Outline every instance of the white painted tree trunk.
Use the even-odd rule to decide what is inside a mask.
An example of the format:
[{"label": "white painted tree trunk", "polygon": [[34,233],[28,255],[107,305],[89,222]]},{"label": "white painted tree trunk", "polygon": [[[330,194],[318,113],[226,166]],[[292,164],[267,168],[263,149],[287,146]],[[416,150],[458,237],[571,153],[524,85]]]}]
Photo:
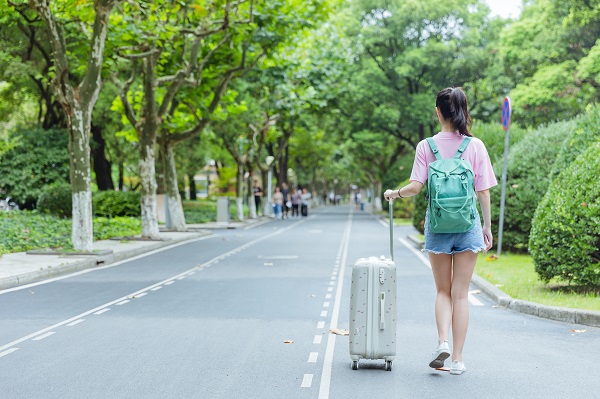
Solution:
[{"label": "white painted tree trunk", "polygon": [[381,196],[382,194],[382,183],[378,181],[374,183],[374,197],[375,201],[374,204],[374,208],[376,211],[380,211],[383,209],[382,206]]},{"label": "white painted tree trunk", "polygon": [[72,193],[72,243],[75,250],[92,251],[93,247],[93,229],[92,200],[91,191],[81,191],[83,192]]},{"label": "white painted tree trunk", "polygon": [[236,197],[236,203],[237,217],[240,221],[244,221],[245,219],[244,213],[243,210],[243,197]]},{"label": "white painted tree trunk", "polygon": [[139,170],[141,182],[141,210],[142,232],[142,237],[153,239],[160,239],[157,213],[156,190],[157,186],[155,178],[155,153],[154,146],[148,146],[142,153],[146,157],[140,158],[139,165]]},{"label": "white painted tree trunk", "polygon": [[177,183],[177,173],[173,146],[168,143],[161,143],[161,148],[164,160],[164,175],[165,193],[167,200],[169,216],[166,228],[177,231],[186,231],[187,229],[181,198]]}]

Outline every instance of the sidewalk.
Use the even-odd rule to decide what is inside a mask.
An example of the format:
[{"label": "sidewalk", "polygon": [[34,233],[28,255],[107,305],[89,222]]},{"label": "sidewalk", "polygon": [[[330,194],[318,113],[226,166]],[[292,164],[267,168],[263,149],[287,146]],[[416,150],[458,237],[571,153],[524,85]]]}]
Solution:
[{"label": "sidewalk", "polygon": [[[474,273],[471,282],[492,299],[499,307],[509,309],[518,312],[567,323],[580,324],[596,327],[600,327],[600,312],[552,306],[516,299],[513,298],[483,278]],[[424,243],[414,235],[407,235],[408,240],[420,250]]]},{"label": "sidewalk", "polygon": [[236,222],[223,224],[213,223],[188,225],[188,232],[160,231],[161,240],[140,240],[130,239],[124,240],[112,239],[93,242],[93,248],[99,255],[71,255],[46,253],[42,254],[33,254],[40,251],[33,251],[5,254],[0,257],[0,290],[7,289],[82,270],[106,265],[143,254],[161,248],[211,235],[211,229],[234,229],[260,225],[269,221],[269,219],[256,219],[243,222]]}]

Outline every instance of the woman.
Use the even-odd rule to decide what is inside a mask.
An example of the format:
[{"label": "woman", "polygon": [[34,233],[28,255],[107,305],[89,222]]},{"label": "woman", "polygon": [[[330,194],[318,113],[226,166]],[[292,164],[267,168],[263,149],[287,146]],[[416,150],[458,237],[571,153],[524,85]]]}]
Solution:
[{"label": "woman", "polygon": [[[433,353],[429,366],[433,368],[441,368],[448,357],[452,356],[451,374],[461,374],[466,370],[462,355],[469,319],[468,290],[479,251],[488,251],[492,245],[490,198],[489,189],[497,184],[485,145],[479,139],[473,138],[462,154],[462,158],[470,162],[474,173],[474,185],[483,216],[483,228],[478,214],[473,228],[465,233],[434,233],[430,231],[428,213],[425,222],[425,243],[424,252],[428,252],[437,291],[435,311],[438,334],[438,347]],[[436,113],[441,125],[441,131],[432,138],[443,159],[452,158],[466,136],[473,137],[469,130],[471,119],[468,112],[467,99],[461,88],[446,88],[438,93],[436,100]],[[414,163],[409,184],[397,190],[386,190],[384,195],[387,200],[415,196],[420,192],[428,177],[428,165],[437,159],[425,139],[417,145]],[[452,327],[453,353],[451,354],[448,341],[450,327]]]},{"label": "woman", "polygon": [[283,194],[281,192],[279,187],[276,187],[272,199],[273,206],[276,219],[282,219],[282,209],[284,202]]}]

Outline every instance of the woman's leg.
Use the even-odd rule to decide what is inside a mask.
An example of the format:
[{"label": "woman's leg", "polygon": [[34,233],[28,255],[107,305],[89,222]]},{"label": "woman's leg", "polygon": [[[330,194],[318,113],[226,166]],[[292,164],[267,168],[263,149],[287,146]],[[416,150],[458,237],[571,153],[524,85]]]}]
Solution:
[{"label": "woman's leg", "polygon": [[453,360],[462,361],[462,353],[467,332],[469,319],[469,313],[468,292],[471,280],[478,254],[471,251],[467,251],[454,254],[453,276],[451,290],[452,306],[453,310],[452,314]]},{"label": "woman's leg", "polygon": [[429,257],[435,281],[437,293],[435,305],[435,313],[438,332],[438,339],[440,344],[448,338],[452,317],[452,255],[446,254],[435,254],[430,252]]}]

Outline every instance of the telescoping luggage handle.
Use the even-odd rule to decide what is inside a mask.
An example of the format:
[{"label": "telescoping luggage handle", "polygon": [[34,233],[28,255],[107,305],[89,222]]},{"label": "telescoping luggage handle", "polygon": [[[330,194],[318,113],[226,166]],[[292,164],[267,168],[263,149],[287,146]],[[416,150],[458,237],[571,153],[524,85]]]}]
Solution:
[{"label": "telescoping luggage handle", "polygon": [[392,261],[394,260],[393,241],[393,199],[390,199],[389,204],[389,215],[390,235],[390,253]]}]

